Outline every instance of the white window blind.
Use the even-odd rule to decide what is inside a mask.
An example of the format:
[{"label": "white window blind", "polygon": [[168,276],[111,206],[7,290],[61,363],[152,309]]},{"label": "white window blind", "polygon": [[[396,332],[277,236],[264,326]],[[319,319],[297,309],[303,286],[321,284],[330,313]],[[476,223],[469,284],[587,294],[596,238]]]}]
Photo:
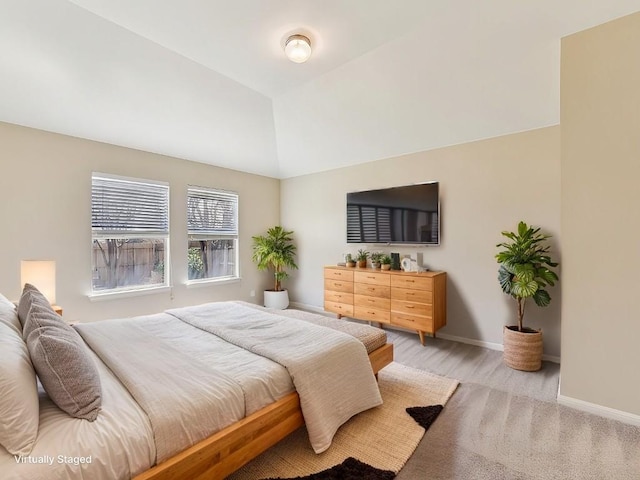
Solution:
[{"label": "white window blind", "polygon": [[139,180],[118,178],[94,173],[92,177],[92,232],[94,236],[146,236],[151,235],[160,236],[169,234],[169,185]]},{"label": "white window blind", "polygon": [[209,237],[238,238],[238,194],[232,192],[189,186],[187,208],[188,234],[193,237]]}]

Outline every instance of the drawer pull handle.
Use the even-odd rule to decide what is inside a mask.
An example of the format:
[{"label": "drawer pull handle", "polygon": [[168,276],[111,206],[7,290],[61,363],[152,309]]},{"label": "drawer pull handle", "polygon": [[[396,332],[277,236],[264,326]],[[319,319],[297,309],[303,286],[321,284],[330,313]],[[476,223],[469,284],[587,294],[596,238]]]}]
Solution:
[{"label": "drawer pull handle", "polygon": [[375,277],[373,276],[367,276],[368,279],[375,279]]},{"label": "drawer pull handle", "polygon": [[335,286],[339,287],[342,286],[342,283],[337,282],[336,281]]},{"label": "drawer pull handle", "polygon": [[413,306],[407,305],[406,307],[409,309],[413,309],[415,307]]},{"label": "drawer pull handle", "polygon": [[407,279],[406,281],[410,283],[415,283],[415,280],[411,279]]}]

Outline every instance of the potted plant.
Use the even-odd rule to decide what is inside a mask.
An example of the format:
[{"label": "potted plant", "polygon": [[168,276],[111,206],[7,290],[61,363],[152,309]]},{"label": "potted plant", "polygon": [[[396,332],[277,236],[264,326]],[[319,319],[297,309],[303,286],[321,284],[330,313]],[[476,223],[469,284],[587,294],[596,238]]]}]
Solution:
[{"label": "potted plant", "polygon": [[557,266],[548,253],[550,248],[546,241],[551,236],[540,233],[540,228],[530,226],[521,221],[516,232],[503,231],[502,235],[509,240],[496,245],[504,249],[495,256],[499,264],[498,279],[503,292],[516,299],[518,325],[503,327],[504,360],[507,365],[515,369],[527,371],[535,371],[541,369],[542,351],[542,331],[524,327],[523,321],[527,300],[532,299],[536,305],[543,307],[549,305],[551,299],[546,287],[553,286],[558,279],[557,274],[549,269]]},{"label": "potted plant", "polygon": [[354,267],[356,266],[356,262],[353,260],[353,256],[349,253],[350,254],[346,254],[345,259],[345,265],[348,267]]},{"label": "potted plant", "polygon": [[356,255],[357,266],[360,268],[366,268],[367,260],[369,257],[369,252],[363,249],[359,249]]},{"label": "potted plant", "polygon": [[381,259],[381,269],[384,270],[390,270],[391,268],[392,258],[388,255],[383,255]]},{"label": "potted plant", "polygon": [[381,258],[385,255],[381,252],[374,252],[370,254],[371,263],[373,268],[375,269],[380,268],[381,264]]},{"label": "potted plant", "polygon": [[253,236],[253,252],[252,259],[257,265],[258,270],[272,270],[274,273],[274,288],[264,291],[264,306],[270,308],[285,309],[289,304],[288,290],[282,288],[281,281],[288,277],[285,268],[298,269],[294,259],[296,248],[292,243],[292,236],[293,232],[284,230],[281,226],[275,226],[268,229],[266,235]]}]

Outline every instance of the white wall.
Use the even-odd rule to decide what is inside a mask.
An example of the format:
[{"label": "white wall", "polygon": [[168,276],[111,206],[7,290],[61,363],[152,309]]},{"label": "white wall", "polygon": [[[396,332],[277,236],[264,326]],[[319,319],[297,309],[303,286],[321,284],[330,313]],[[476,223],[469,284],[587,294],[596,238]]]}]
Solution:
[{"label": "white wall", "polygon": [[[441,333],[502,345],[502,325],[514,323],[515,308],[513,300],[503,294],[497,281],[496,244],[502,241],[501,231],[514,229],[520,219],[539,226],[553,237],[554,256],[560,261],[560,129],[556,126],[329,171],[282,180],[281,197],[281,217],[284,227],[294,230],[298,246],[300,268],[287,283],[294,301],[318,307],[323,305],[323,266],[341,261],[343,253],[356,251],[358,246],[346,246],[345,202],[347,192],[435,180],[440,182],[442,221],[440,247],[417,248],[423,253],[425,263],[432,269],[445,270],[448,274],[448,324]],[[544,310],[530,305],[524,318],[530,327],[543,327],[545,337],[545,354],[560,356],[560,286],[551,289],[552,304]],[[415,247],[399,246],[382,248],[371,245],[368,249],[406,254],[417,251]]]},{"label": "white wall", "polygon": [[[66,319],[84,321],[158,312],[171,307],[219,300],[236,299],[261,302],[263,289],[270,284],[269,274],[257,272],[251,260],[251,236],[263,233],[269,227],[279,222],[279,181],[275,179],[76,138],[0,123],[0,217],[1,221],[0,246],[0,292],[12,300],[20,297],[20,259],[51,259],[57,261],[57,301],[64,309]],[[170,182],[170,244],[173,272],[173,292],[90,302],[87,296],[91,285],[91,200],[91,171]],[[240,272],[242,279],[235,283],[187,288],[186,188],[189,184],[232,190],[239,193]],[[251,289],[256,291],[255,299],[248,296]]]},{"label": "white wall", "polygon": [[288,177],[314,172],[318,164],[327,169],[367,162],[557,124],[559,120],[559,37],[542,31],[535,32],[514,30],[511,20],[498,21],[479,3],[469,2],[464,9],[446,8],[422,22],[421,26],[310,82],[274,98],[273,103],[280,169]]},{"label": "white wall", "polygon": [[640,64],[640,14],[635,14],[562,39],[561,133],[562,137],[562,228],[564,259],[564,295],[562,309],[562,369],[561,396],[640,415],[640,387],[638,383],[640,324],[636,303],[639,288],[640,252],[638,238],[640,234],[640,216],[637,212],[640,201]]},{"label": "white wall", "polygon": [[0,120],[45,130],[178,157],[275,177],[278,171],[278,164],[271,99],[215,71],[161,46],[67,1],[55,0],[3,1],[3,13],[0,17]]}]

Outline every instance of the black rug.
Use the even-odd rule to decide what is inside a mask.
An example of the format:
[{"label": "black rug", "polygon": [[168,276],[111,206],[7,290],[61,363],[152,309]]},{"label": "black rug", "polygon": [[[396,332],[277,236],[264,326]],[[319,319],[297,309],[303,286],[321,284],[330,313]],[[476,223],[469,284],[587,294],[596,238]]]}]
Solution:
[{"label": "black rug", "polygon": [[[325,470],[310,475],[295,477],[287,480],[391,480],[395,478],[396,474],[392,471],[378,469],[360,461],[350,456],[340,464]],[[427,431],[443,409],[443,405],[434,405],[423,407],[410,407],[406,408],[406,412],[421,426]],[[270,478],[264,480],[283,480],[281,476],[276,478]]]},{"label": "black rug", "polygon": [[[395,476],[395,472],[384,470],[380,470],[371,466],[361,462],[355,458],[349,457],[340,464],[323,471],[303,477],[295,477],[295,480],[392,480]],[[281,480],[280,477],[266,480]]]},{"label": "black rug", "polygon": [[433,406],[419,407],[408,407],[406,410],[409,415],[421,426],[427,431],[431,425],[435,420],[443,409],[443,405],[431,405]]}]

